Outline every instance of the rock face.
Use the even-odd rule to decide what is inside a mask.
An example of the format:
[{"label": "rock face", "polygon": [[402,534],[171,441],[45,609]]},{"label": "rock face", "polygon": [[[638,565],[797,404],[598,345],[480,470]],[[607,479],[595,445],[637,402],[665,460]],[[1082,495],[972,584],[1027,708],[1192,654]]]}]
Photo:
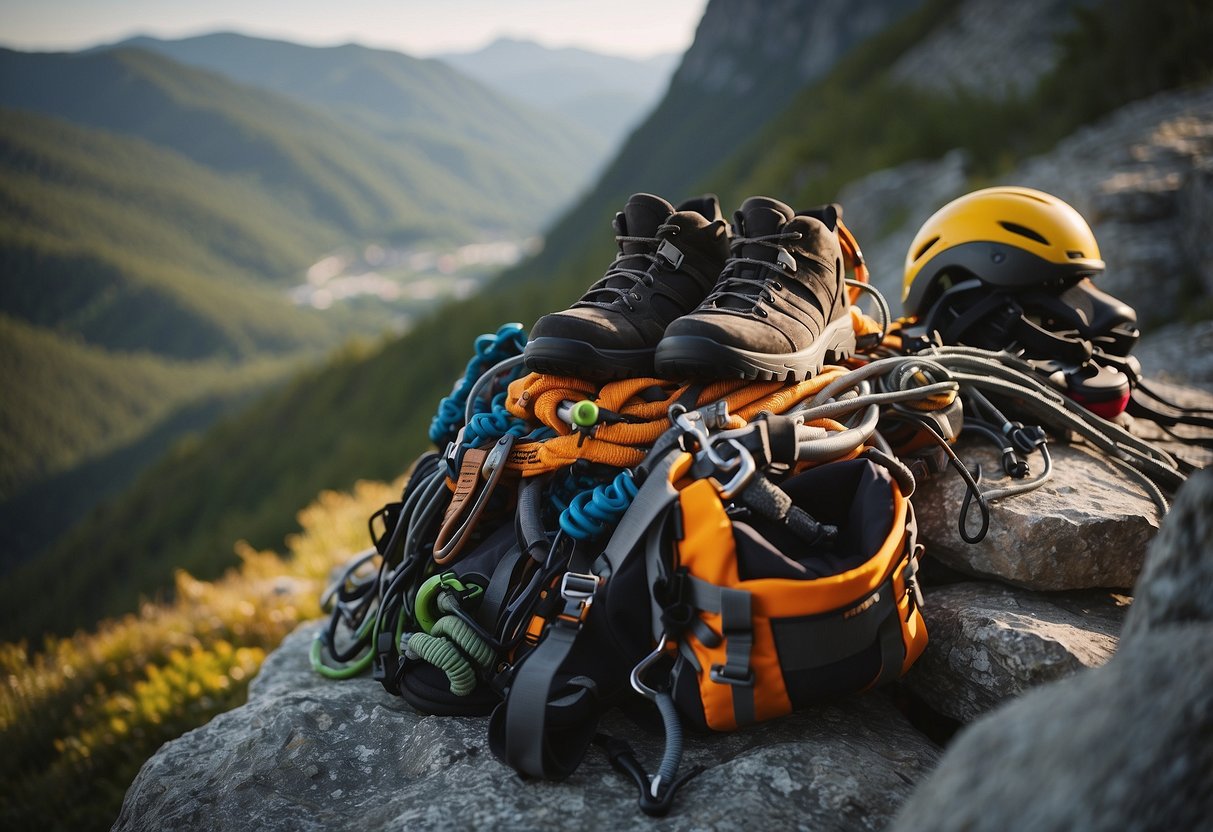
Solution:
[{"label": "rock face", "polygon": [[1213,806],[1213,570],[1213,471],[1195,475],[1181,492],[1136,589],[1138,599],[1128,614],[1119,651],[1106,665],[1031,692],[977,722],[957,737],[939,767],[902,807],[892,830],[953,830],[1206,829]]},{"label": "rock face", "polygon": [[[1158,511],[1141,486],[1130,480],[1123,470],[1091,452],[1050,442],[1054,470],[1052,479],[1035,491],[991,503],[990,531],[979,544],[964,543],[958,531],[958,513],[965,494],[965,482],[950,470],[923,481],[912,498],[928,556],[970,575],[997,579],[1028,589],[1052,591],[1100,587],[1121,588],[1132,586],[1140,571],[1147,546],[1158,529]],[[991,488],[1001,470],[1000,455],[989,445],[961,438],[956,451],[968,465],[979,464],[991,479],[982,488]],[[976,507],[971,512],[970,529],[975,531],[979,522]],[[1039,456],[1033,455],[1031,464],[1039,466]]]},{"label": "rock face", "polygon": [[940,27],[899,59],[892,68],[892,74],[898,80],[918,88],[944,93],[970,91],[997,98],[1029,91],[1056,63],[1060,54],[1058,33],[1073,25],[1072,8],[1093,5],[1096,0],[1031,0],[1009,4],[995,0],[969,0],[959,5],[949,25]]},{"label": "rock face", "polygon": [[[317,625],[303,625],[269,658],[251,687],[249,703],[164,746],[144,767],[129,791],[115,830],[204,829],[524,829],[547,828],[630,829],[649,823],[635,806],[635,788],[610,768],[604,754],[593,748],[574,776],[562,783],[524,782],[492,756],[486,745],[486,719],[421,716],[368,678],[336,683],[318,678],[308,666],[307,647]],[[737,733],[690,738],[683,765],[709,767],[683,788],[672,816],[651,825],[662,830],[736,829],[741,826],[851,830],[883,830],[915,781],[938,763],[938,749],[909,725],[884,697],[874,694],[834,707],[823,707]],[[612,735],[626,737],[642,759],[654,764],[661,752],[659,737],[642,732],[621,716],[604,725]]]},{"label": "rock face", "polygon": [[[921,4],[923,0],[820,0],[808,8],[796,0],[773,0],[761,4],[722,0],[712,0],[704,11],[694,41],[676,75],[675,82],[718,92],[743,95],[761,84],[790,84],[797,88],[824,75],[854,45],[886,28],[890,23]],[[780,65],[780,77],[772,78],[754,68],[760,65]]]},{"label": "rock face", "polygon": [[905,677],[906,686],[931,709],[962,722],[970,722],[996,706],[1040,684],[1069,676],[1078,670],[1103,664],[1113,653],[1129,599],[1104,593],[1075,593],[1046,596],[993,583],[961,583],[937,588],[927,593],[923,612],[930,636],[930,647]]},{"label": "rock face", "polygon": [[1108,269],[1099,282],[1103,289],[1134,306],[1145,325],[1167,323],[1179,315],[1183,280],[1204,281],[1206,294],[1212,291],[1213,260],[1209,255],[1210,206],[1213,202],[1213,84],[1196,91],[1164,94],[1126,106],[1098,124],[1080,130],[1050,153],[1025,162],[1006,181],[1050,191],[1073,205],[1090,222]]}]

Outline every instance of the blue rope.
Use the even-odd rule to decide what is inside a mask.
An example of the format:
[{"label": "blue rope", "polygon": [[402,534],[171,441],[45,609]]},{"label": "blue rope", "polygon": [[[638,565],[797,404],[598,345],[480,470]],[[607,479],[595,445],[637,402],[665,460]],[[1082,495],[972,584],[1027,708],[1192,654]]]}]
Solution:
[{"label": "blue rope", "polygon": [[559,519],[561,529],[576,540],[588,540],[600,537],[615,527],[639,491],[630,471],[625,470],[619,473],[612,482],[579,493],[561,513]]},{"label": "blue rope", "polygon": [[465,428],[463,444],[468,447],[481,447],[485,442],[494,441],[507,434],[530,440],[542,440],[554,437],[558,434],[547,426],[532,427],[528,422],[509,413],[505,405],[507,393],[503,390],[493,398],[491,409],[486,412],[475,413]]},{"label": "blue rope", "polygon": [[[498,329],[495,335],[485,334],[478,336],[474,343],[474,353],[467,365],[465,375],[455,385],[450,395],[442,399],[429,429],[429,439],[440,447],[454,440],[463,424],[467,397],[475,383],[484,372],[503,360],[521,354],[528,338],[520,324],[505,324]],[[515,380],[524,370],[519,366],[511,374],[509,380]],[[482,410],[481,403],[473,403],[476,410]],[[492,438],[500,438],[504,431]]]}]

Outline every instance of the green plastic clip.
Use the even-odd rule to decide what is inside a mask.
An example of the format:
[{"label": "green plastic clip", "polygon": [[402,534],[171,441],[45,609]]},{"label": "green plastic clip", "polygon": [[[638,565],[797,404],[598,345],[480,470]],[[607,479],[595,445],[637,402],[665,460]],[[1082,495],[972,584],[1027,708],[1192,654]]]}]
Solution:
[{"label": "green plastic clip", "polygon": [[461,602],[479,599],[483,594],[483,587],[473,583],[464,584],[454,572],[445,572],[432,576],[422,583],[417,593],[414,606],[415,620],[423,632],[429,633],[438,619],[444,614],[438,604],[441,591],[445,590],[455,594]]}]

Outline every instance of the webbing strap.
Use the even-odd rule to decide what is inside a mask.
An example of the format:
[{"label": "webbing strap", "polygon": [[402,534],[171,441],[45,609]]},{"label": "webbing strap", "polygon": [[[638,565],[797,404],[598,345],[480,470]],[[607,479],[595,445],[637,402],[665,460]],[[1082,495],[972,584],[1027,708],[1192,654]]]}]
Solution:
[{"label": "webbing strap", "polygon": [[495,632],[502,604],[504,603],[511,585],[514,571],[523,554],[522,545],[515,545],[508,551],[495,568],[475,614],[476,621],[490,632]]},{"label": "webbing strap", "polygon": [[[555,679],[576,644],[580,628],[567,625],[558,620],[549,627],[546,636],[518,667],[504,703],[504,726],[496,718],[492,727],[498,734],[504,728],[503,742],[498,743],[502,760],[521,774],[548,779],[564,779],[578,766],[596,731],[596,720],[588,717],[562,728],[557,739],[550,724],[553,708],[563,705],[570,708],[575,702],[551,701]],[[578,676],[569,682],[575,689],[564,698],[594,697],[593,682]]]},{"label": "webbing strap", "polygon": [[669,471],[683,455],[672,447],[663,458],[650,468],[644,482],[614,531],[601,556],[609,566],[611,574],[616,574],[629,555],[638,545],[664,511],[677,500],[678,492],[669,481]]},{"label": "webbing strap", "polygon": [[663,579],[668,580],[670,576],[666,572],[667,559],[663,547],[665,521],[656,524],[647,536],[645,553],[646,569],[646,579],[650,604],[651,631],[655,637],[659,637],[665,629],[662,619],[663,609],[656,596],[655,588],[657,583]]},{"label": "webbing strap", "polygon": [[722,633],[725,639],[726,661],[724,665],[716,665],[711,668],[710,677],[714,682],[732,685],[734,716],[739,726],[752,724],[755,720],[755,711],[753,690],[754,678],[750,663],[753,641],[751,610],[751,594],[747,591],[721,587],[720,593],[722,626]]},{"label": "webbing strap", "polygon": [[[873,686],[881,686],[892,682],[899,678],[906,653],[900,617],[894,604],[894,610],[884,617],[880,625],[879,632],[880,653],[882,664],[880,673]],[[890,582],[889,589],[891,595],[892,587]]]}]

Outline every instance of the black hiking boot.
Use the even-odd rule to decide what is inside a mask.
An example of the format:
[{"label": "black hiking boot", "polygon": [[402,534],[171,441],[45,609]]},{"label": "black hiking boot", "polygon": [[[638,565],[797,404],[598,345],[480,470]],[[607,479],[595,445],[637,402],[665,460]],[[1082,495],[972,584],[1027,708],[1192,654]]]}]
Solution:
[{"label": "black hiking boot", "polygon": [[533,372],[601,379],[653,376],[655,349],[670,322],[692,310],[709,294],[729,254],[727,223],[723,220],[717,198],[709,195],[684,202],[676,209],[660,197],[642,193],[632,196],[613,222],[620,251],[605,273],[570,309],[542,316],[533,327],[524,354],[524,365]]},{"label": "black hiking boot", "polygon": [[854,353],[855,343],[841,250],[836,230],[840,209],[834,205],[797,214],[784,203],[765,197],[751,197],[736,211],[732,255],[711,294],[691,313],[672,323],[657,348],[656,369],[662,378],[737,378],[769,380],[798,380],[816,376],[824,364],[838,361]]}]

